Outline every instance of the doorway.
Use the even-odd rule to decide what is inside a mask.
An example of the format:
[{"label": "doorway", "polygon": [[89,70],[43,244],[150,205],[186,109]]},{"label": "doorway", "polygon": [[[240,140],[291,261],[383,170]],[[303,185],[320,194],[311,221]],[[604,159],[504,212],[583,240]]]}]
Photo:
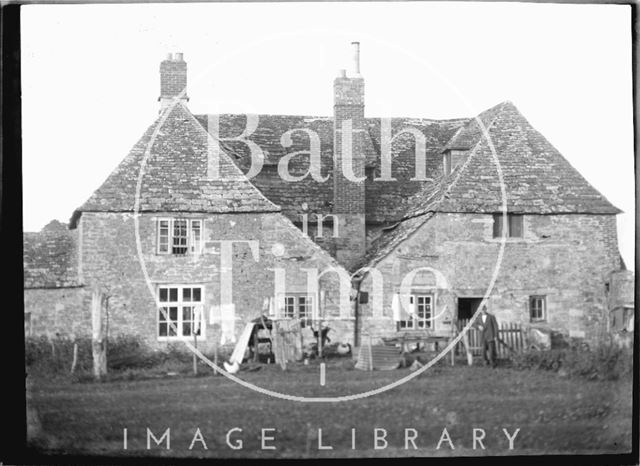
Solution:
[{"label": "doorway", "polygon": [[465,297],[463,298],[458,298],[458,320],[467,320],[471,318],[475,313],[478,309],[481,303],[483,298],[473,297],[474,298]]}]

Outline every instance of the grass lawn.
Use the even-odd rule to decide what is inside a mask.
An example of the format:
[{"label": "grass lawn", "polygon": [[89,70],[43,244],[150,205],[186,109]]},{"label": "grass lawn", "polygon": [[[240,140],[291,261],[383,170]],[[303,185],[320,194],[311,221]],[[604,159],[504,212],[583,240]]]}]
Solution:
[{"label": "grass lawn", "polygon": [[[45,453],[116,455],[155,455],[189,457],[284,457],[493,455],[553,453],[627,453],[631,447],[632,383],[630,379],[610,382],[561,377],[557,373],[540,371],[518,371],[504,367],[494,368],[458,366],[437,366],[409,382],[382,394],[355,401],[335,403],[303,403],[287,401],[256,393],[220,376],[177,376],[147,380],[88,383],[53,382],[35,378],[29,393],[29,406],[35,410],[35,425],[40,425],[32,444]],[[333,396],[357,393],[380,387],[410,373],[408,369],[380,372],[349,371],[337,363],[327,367],[325,386],[320,386],[318,365],[297,365],[284,372],[276,365],[265,365],[257,372],[240,372],[239,377],[254,384],[280,392],[304,396]],[[151,449],[147,450],[147,427],[158,438],[170,427],[170,450],[151,442]],[[483,449],[473,449],[473,428],[484,429]],[[376,427],[380,438],[385,433],[386,448],[375,449],[374,435]],[[198,441],[188,450],[198,427],[208,450]],[[233,428],[243,429],[230,432],[230,442],[237,446],[242,440],[242,449],[234,450],[227,445],[226,435]],[[266,446],[275,446],[277,450],[261,450],[262,429],[275,428],[264,433]],[[503,429],[511,435],[519,428],[512,451]],[[440,449],[435,449],[446,427],[451,442],[443,441]],[[318,450],[318,429],[322,431],[322,444],[334,449]],[[128,435],[127,449],[123,450],[123,431],[126,427]],[[355,429],[355,449],[352,449],[352,429]],[[405,447],[405,435],[415,439]],[[384,441],[379,439],[378,446],[385,447]]]}]

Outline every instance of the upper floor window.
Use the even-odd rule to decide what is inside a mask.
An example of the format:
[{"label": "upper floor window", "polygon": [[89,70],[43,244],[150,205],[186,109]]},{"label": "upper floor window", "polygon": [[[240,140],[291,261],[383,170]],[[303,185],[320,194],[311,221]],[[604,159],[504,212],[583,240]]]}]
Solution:
[{"label": "upper floor window", "polygon": [[204,300],[202,286],[185,286],[178,285],[174,286],[160,286],[158,289],[158,300],[159,304],[158,313],[158,338],[181,338],[197,336],[204,336],[205,325],[204,324],[203,306]]},{"label": "upper floor window", "polygon": [[426,329],[432,327],[432,295],[410,295],[409,298],[411,313],[406,320],[402,320],[398,322],[398,329]]},{"label": "upper floor window", "polygon": [[176,219],[160,219],[157,223],[157,252],[160,254],[169,254],[184,255],[188,253],[195,254],[202,252],[203,221],[200,219]]},{"label": "upper floor window", "polygon": [[[506,229],[505,236],[513,238],[523,238],[523,214],[516,214],[508,213],[507,216]],[[503,234],[503,222],[504,218],[502,213],[493,214],[493,238],[501,238]]]},{"label": "upper floor window", "polygon": [[546,296],[530,296],[529,303],[530,320],[533,322],[538,321],[546,321]]}]

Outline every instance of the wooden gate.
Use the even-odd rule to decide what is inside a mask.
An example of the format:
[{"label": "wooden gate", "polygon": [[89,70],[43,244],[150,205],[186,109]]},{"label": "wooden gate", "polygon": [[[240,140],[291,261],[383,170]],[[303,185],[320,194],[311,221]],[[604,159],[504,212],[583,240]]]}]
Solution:
[{"label": "wooden gate", "polygon": [[[522,352],[524,345],[524,337],[522,327],[519,323],[507,322],[499,323],[498,342],[496,347],[498,359],[508,359],[512,353],[517,353]],[[468,330],[469,349],[474,356],[482,356],[481,334],[479,330],[473,327]],[[459,332],[468,324],[469,319],[457,320],[457,328]],[[461,340],[457,345],[456,350],[456,354],[465,354],[465,349]]]}]

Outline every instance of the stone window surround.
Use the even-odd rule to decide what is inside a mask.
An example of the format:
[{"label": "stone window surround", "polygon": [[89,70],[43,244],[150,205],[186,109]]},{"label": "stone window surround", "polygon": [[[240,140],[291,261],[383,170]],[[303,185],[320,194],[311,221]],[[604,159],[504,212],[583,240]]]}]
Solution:
[{"label": "stone window surround", "polygon": [[[156,285],[157,293],[157,304],[167,303],[166,306],[161,305],[157,307],[156,328],[158,341],[181,341],[186,339],[193,340],[193,335],[182,336],[183,312],[183,307],[193,307],[193,313],[198,305],[200,308],[200,332],[197,338],[202,339],[206,339],[206,322],[204,309],[205,297],[205,287],[201,284],[163,284]],[[160,307],[177,307],[177,318],[176,325],[179,335],[171,336],[160,336],[161,311]],[[160,301],[160,290],[165,289],[169,290],[171,288],[177,288],[177,301]],[[183,294],[185,289],[200,289],[200,301],[184,301]],[[166,299],[170,298],[168,290]],[[169,325],[168,315],[166,320]]]},{"label": "stone window surround", "polygon": [[[157,255],[175,255],[179,256],[202,253],[204,243],[205,231],[204,233],[205,225],[204,219],[200,218],[176,217],[161,217],[156,219],[156,241],[155,250]],[[174,229],[173,225],[176,220],[186,221],[187,227],[187,242],[186,246],[187,250],[184,254],[172,252],[174,233]],[[167,222],[168,235],[167,236],[167,251],[161,251],[161,226],[163,222]],[[193,232],[193,224],[199,225],[199,238],[197,242],[197,250],[193,248],[194,239]]]},{"label": "stone window surround", "polygon": [[[503,212],[500,212],[492,214],[493,225],[492,236],[495,239],[501,239],[504,233],[506,226],[506,238],[511,239],[523,239],[525,235],[524,228],[524,214],[518,213],[507,212],[507,222],[503,223]],[[513,219],[520,219],[520,234],[516,236],[512,236],[511,225]],[[496,223],[498,220],[500,223],[500,234],[496,235]]]},{"label": "stone window surround", "polygon": [[[541,242],[539,238],[531,236],[528,221],[529,223],[529,218],[527,214],[518,214],[522,216],[522,237],[512,237],[506,236],[504,240],[506,244],[515,243],[536,243]],[[486,227],[485,231],[484,240],[485,242],[494,243],[501,243],[503,240],[502,236],[496,237],[493,236],[493,214],[488,214],[486,219],[479,220],[481,219],[474,220],[474,222],[484,223]]]},{"label": "stone window surround", "polygon": [[[531,323],[543,323],[548,321],[547,302],[547,295],[536,294],[538,295],[529,295],[528,307],[529,319]],[[535,317],[531,314],[535,307],[533,305],[535,300],[540,300],[541,304],[541,317]]]}]

